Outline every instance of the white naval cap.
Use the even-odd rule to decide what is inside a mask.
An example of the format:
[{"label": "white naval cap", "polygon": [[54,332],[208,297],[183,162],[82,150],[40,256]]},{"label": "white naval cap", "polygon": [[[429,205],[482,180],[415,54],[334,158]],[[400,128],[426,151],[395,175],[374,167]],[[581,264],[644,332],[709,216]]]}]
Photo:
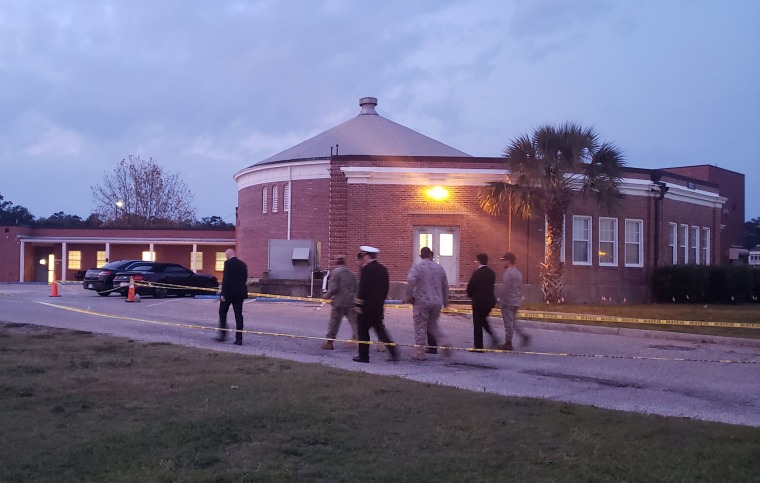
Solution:
[{"label": "white naval cap", "polygon": [[357,255],[357,259],[361,257],[365,254],[372,253],[374,254],[379,253],[380,249],[370,246],[363,245],[359,247],[360,251]]}]

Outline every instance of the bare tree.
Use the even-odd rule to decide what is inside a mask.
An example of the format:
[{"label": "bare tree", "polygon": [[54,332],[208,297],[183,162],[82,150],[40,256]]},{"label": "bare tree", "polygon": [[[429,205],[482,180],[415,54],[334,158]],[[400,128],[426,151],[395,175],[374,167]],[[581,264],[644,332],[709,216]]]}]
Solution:
[{"label": "bare tree", "polygon": [[107,226],[121,226],[135,228],[160,227],[173,227],[193,224],[195,220],[195,209],[192,205],[193,194],[177,174],[171,174],[164,171],[152,157],[146,160],[130,155],[128,159],[122,159],[111,174],[105,173],[103,184],[91,187],[92,195],[96,206],[94,211]]}]

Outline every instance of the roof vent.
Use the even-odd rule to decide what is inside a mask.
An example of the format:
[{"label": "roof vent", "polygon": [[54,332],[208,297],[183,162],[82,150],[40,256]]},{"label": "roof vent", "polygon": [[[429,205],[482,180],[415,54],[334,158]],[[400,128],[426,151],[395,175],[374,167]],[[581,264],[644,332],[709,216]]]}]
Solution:
[{"label": "roof vent", "polygon": [[377,104],[377,98],[371,97],[364,97],[359,100],[359,102],[361,109],[360,115],[378,115],[374,108]]}]

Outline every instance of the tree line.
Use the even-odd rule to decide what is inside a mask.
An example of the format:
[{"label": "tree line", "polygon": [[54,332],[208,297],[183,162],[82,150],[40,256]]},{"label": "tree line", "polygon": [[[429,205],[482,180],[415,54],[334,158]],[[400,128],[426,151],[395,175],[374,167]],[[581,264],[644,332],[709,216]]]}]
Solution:
[{"label": "tree line", "polygon": [[139,229],[152,228],[231,228],[235,225],[225,222],[221,216],[203,217],[198,221],[193,203],[193,194],[177,174],[166,172],[152,157],[146,160],[136,156],[131,156],[118,162],[112,173],[106,173],[102,184],[90,187],[95,208],[85,220],[77,215],[66,214],[62,210],[47,217],[37,218],[26,208],[7,200],[0,193],[0,224],[5,226],[20,225],[43,227],[87,228],[112,227]]}]

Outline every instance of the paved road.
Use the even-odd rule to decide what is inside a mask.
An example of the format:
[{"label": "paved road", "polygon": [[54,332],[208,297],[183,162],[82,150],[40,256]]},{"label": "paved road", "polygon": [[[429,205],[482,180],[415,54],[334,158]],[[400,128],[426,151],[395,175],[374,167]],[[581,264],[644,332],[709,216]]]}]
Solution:
[{"label": "paved road", "polygon": [[[351,362],[356,349],[347,343],[336,343],[336,351],[324,351],[319,348],[326,329],[329,307],[311,303],[258,301],[249,300],[245,306],[246,330],[280,334],[284,335],[246,334],[244,346],[213,342],[218,302],[207,299],[179,298],[155,299],[144,297],[141,303],[128,304],[119,296],[101,297],[76,285],[61,287],[61,298],[50,298],[47,285],[0,285],[0,321],[24,323],[90,331],[152,342],[165,342],[207,349],[280,358],[376,374],[400,376],[409,379],[504,395],[542,398],[620,410],[690,418],[760,427],[760,341],[726,342],[718,338],[706,343],[699,339],[627,329],[625,336],[612,334],[606,329],[583,332],[568,326],[568,330],[547,330],[547,324],[523,322],[533,341],[531,346],[514,353],[471,353],[464,350],[453,351],[453,357],[431,356],[425,363],[411,362],[412,347],[402,347],[402,360],[397,363],[388,362],[384,354],[372,351],[370,365]],[[385,321],[394,340],[402,344],[412,344],[413,336],[410,310],[388,309]],[[441,324],[455,346],[465,348],[472,342],[471,323],[466,316],[444,315]],[[348,325],[344,322],[339,337],[349,337]],[[500,327],[499,319],[492,319],[496,327]],[[720,363],[726,360],[744,363]]]}]

